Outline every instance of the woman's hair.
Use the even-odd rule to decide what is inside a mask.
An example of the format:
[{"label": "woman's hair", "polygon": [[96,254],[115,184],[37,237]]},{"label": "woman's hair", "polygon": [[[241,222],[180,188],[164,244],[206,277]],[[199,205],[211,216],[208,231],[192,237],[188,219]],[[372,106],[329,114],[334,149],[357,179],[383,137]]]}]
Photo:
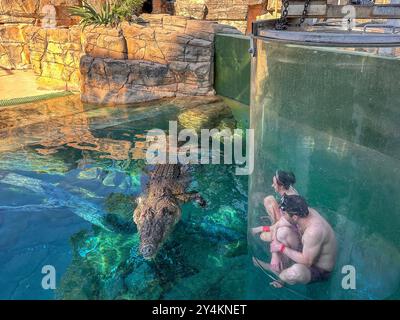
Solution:
[{"label": "woman's hair", "polygon": [[281,200],[280,207],[283,211],[287,212],[290,216],[296,215],[303,218],[308,216],[309,213],[307,201],[302,197],[298,195],[284,195]]},{"label": "woman's hair", "polygon": [[276,173],[275,177],[276,177],[278,184],[282,185],[285,189],[289,189],[290,187],[291,186],[295,184],[296,180],[295,176],[293,172],[288,172],[281,170],[277,170]]}]

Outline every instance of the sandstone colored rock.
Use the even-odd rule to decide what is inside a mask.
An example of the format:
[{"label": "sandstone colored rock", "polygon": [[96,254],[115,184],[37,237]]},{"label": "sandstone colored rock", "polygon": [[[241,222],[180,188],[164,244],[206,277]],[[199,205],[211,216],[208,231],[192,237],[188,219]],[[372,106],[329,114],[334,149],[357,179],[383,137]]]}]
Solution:
[{"label": "sandstone colored rock", "polygon": [[245,33],[248,25],[247,21],[250,13],[251,13],[250,9],[256,5],[260,7],[265,7],[269,2],[265,0],[175,0],[175,15],[190,17],[197,19],[216,21],[222,24],[230,25],[238,30],[242,33]]},{"label": "sandstone colored rock", "polygon": [[146,46],[146,41],[138,39],[130,38],[128,40],[127,38],[127,43],[128,59],[131,60],[143,60],[145,56]]},{"label": "sandstone colored rock", "polygon": [[203,129],[211,129],[219,127],[223,119],[232,119],[233,117],[232,113],[229,107],[221,100],[212,102],[197,106],[193,108],[190,108],[180,113],[178,117],[178,122],[182,127],[187,128],[198,130]]},{"label": "sandstone colored rock", "polygon": [[38,84],[40,88],[50,89],[75,90],[79,90],[80,86],[80,77],[79,64],[82,48],[80,41],[80,27],[74,27],[67,29],[44,29],[40,27],[30,26],[24,30],[25,36],[30,55],[31,62],[33,69],[38,76]]},{"label": "sandstone colored rock", "polygon": [[[181,96],[208,95],[214,94],[213,81],[214,35],[220,30],[217,23],[210,21],[193,20],[187,17],[179,17],[162,14],[142,15],[142,23],[136,24],[122,23],[120,28],[113,31],[102,28],[91,28],[84,32],[85,41],[84,50],[86,55],[81,60],[80,68],[82,76],[81,91],[83,101],[98,104],[126,104],[167,97]],[[125,39],[126,47],[111,44],[116,43],[117,39]],[[227,28],[235,32],[233,28]]]},{"label": "sandstone colored rock", "polygon": [[[88,56],[82,56],[80,64],[80,68],[82,76],[81,95],[82,101],[87,103],[112,105],[123,104],[127,104],[177,96],[207,95],[215,93],[214,92],[210,81],[198,82],[202,84],[197,86],[197,78],[191,85],[184,85],[188,64],[183,68],[171,68],[170,65],[140,60],[115,60],[111,59],[95,58]],[[205,65],[200,67],[209,67]]]},{"label": "sandstone colored rock", "polygon": [[222,20],[226,19],[233,20],[246,20],[248,10],[249,0],[217,0],[219,1],[211,0],[207,0],[206,3],[208,11],[207,19],[212,20]]},{"label": "sandstone colored rock", "polygon": [[23,69],[29,67],[30,61],[30,55],[26,40],[24,31],[29,25],[21,24],[16,25],[12,24],[7,24],[0,26],[0,66],[9,69]]},{"label": "sandstone colored rock", "polygon": [[127,59],[127,45],[126,40],[121,29],[119,28],[94,27],[90,27],[83,31],[83,40],[84,52],[89,55],[95,57],[104,58],[123,59]]},{"label": "sandstone colored rock", "polygon": [[32,23],[36,22],[40,24],[46,18],[43,9],[47,4],[53,6],[53,12],[55,12],[55,22],[57,26],[71,26],[77,22],[76,18],[72,18],[69,14],[68,7],[81,4],[79,0],[0,0],[0,22],[7,23]]},{"label": "sandstone colored rock", "polygon": [[[228,25],[233,28],[239,31],[240,33],[245,34],[247,29],[248,22],[244,20],[219,20],[218,22],[223,25]],[[222,30],[221,33],[224,33]]]},{"label": "sandstone colored rock", "polygon": [[190,17],[197,19],[205,19],[207,15],[207,13],[206,0],[176,0],[175,3],[175,11],[177,15],[185,16]]},{"label": "sandstone colored rock", "polygon": [[[139,23],[131,24],[124,22],[118,28],[102,27],[88,27],[83,30],[78,26],[63,28],[48,29],[32,25],[8,25],[0,26],[0,35],[8,41],[0,47],[0,66],[8,68],[32,67],[38,76],[41,87],[74,90],[81,90],[83,100],[87,102],[111,104],[128,103],[170,97],[191,95],[214,95],[213,81],[214,35],[222,30],[220,25],[211,21],[194,20],[187,17],[181,17],[162,14],[143,14]],[[224,25],[223,31],[238,32]]]}]

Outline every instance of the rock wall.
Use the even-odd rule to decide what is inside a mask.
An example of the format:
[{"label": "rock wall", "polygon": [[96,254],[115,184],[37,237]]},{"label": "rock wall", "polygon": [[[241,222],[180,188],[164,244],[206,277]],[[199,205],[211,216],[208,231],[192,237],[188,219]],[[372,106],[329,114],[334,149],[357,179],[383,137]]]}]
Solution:
[{"label": "rock wall", "polygon": [[9,22],[23,22],[30,23],[34,22],[36,16],[39,10],[40,1],[30,0],[27,1],[23,0],[0,0],[0,22],[6,23]]},{"label": "rock wall", "polygon": [[206,19],[207,14],[206,9],[207,9],[206,4],[207,0],[176,0],[175,3],[175,11],[176,15],[183,16],[191,17],[197,19]]},{"label": "rock wall", "polygon": [[245,33],[248,25],[247,21],[249,9],[249,6],[255,6],[259,5],[266,6],[268,1],[264,0],[175,0],[175,14],[181,16],[186,16],[198,19],[202,19],[216,21],[221,23],[230,25]]},{"label": "rock wall", "polygon": [[46,29],[32,26],[26,29],[26,36],[30,54],[30,58],[33,69],[38,76],[38,83],[39,87],[44,88],[67,90],[79,90],[80,86],[80,74],[79,67],[80,57],[82,56],[81,31],[80,27],[76,26],[66,29]]},{"label": "rock wall", "polygon": [[235,29],[212,22],[193,20],[183,16],[153,15],[141,15],[145,22],[140,25],[123,23],[120,29],[95,28],[89,29],[85,32],[84,50],[86,55],[81,60],[80,68],[82,77],[81,86],[81,97],[84,102],[100,104],[124,104],[145,101],[167,97],[191,95],[214,95],[213,83],[214,36],[216,32],[225,32],[236,33]]},{"label": "rock wall", "polygon": [[131,24],[124,22],[119,28],[99,27],[89,27],[83,30],[78,26],[48,29],[30,24],[7,24],[0,26],[0,67],[15,69],[32,67],[38,77],[39,88],[70,90],[80,90],[82,101],[97,104],[125,104],[157,99],[165,97],[214,94],[213,83],[214,37],[217,32],[230,33],[238,33],[237,29],[210,21],[196,20],[186,17],[172,16],[164,14],[142,14],[139,23]]},{"label": "rock wall", "polygon": [[69,16],[67,7],[75,5],[79,5],[81,1],[79,0],[0,0],[0,23],[27,23],[40,24],[47,14],[43,12],[43,8],[47,5],[53,6],[55,11],[55,22],[57,26],[69,26],[75,24],[77,20]]},{"label": "rock wall", "polygon": [[75,90],[80,90],[80,79],[79,62],[82,55],[81,32],[80,27],[47,29],[26,24],[5,24],[0,27],[0,67],[8,69],[23,69],[32,68],[38,76],[38,87],[46,89]]},{"label": "rock wall", "polygon": [[18,24],[14,25],[0,25],[0,67],[4,67],[12,69],[20,69],[27,68],[30,63],[30,57],[29,50],[25,36],[25,31],[28,25],[24,24]]},{"label": "rock wall", "polygon": [[207,15],[207,19],[212,20],[246,20],[247,13],[249,2],[248,0],[205,0],[208,12]]}]

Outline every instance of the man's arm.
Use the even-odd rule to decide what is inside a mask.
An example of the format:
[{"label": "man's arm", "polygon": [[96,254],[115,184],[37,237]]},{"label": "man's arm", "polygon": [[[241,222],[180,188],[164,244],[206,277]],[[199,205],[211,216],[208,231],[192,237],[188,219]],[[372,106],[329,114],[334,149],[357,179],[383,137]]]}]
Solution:
[{"label": "man's arm", "polygon": [[316,228],[305,232],[303,236],[303,251],[301,252],[292,249],[288,247],[282,247],[282,244],[278,241],[274,240],[271,244],[271,252],[281,252],[295,262],[301,264],[303,264],[309,267],[313,264],[315,260],[320,253],[323,241],[323,232],[319,229]]}]

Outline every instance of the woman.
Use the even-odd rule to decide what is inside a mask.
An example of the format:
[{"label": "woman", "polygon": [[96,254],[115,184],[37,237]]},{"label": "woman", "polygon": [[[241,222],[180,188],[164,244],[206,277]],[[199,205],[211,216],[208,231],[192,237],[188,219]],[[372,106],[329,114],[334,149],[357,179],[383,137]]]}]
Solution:
[{"label": "woman", "polygon": [[[275,176],[273,177],[273,181],[272,186],[277,193],[282,197],[285,195],[298,195],[297,190],[293,186],[296,181],[295,175],[291,172],[287,172],[282,170],[277,170]],[[272,224],[276,223],[282,216],[280,212],[279,206],[274,196],[267,196],[264,200],[264,205],[271,219]]]},{"label": "woman", "polygon": [[[279,238],[278,229],[281,235],[290,234],[291,236],[285,240],[289,242],[290,247],[294,248],[300,246],[300,235],[296,229],[296,233],[288,232],[288,229],[293,230],[295,227],[283,218],[279,205],[274,196],[271,195],[264,198],[264,206],[272,223],[272,226],[261,226],[252,228],[253,235],[259,234],[262,241],[270,242],[275,239]],[[272,188],[282,197],[285,195],[298,195],[297,191],[293,186],[296,181],[295,175],[291,172],[287,172],[282,170],[277,170],[273,178]],[[279,272],[281,271],[283,267],[288,261],[282,261],[282,255],[278,252],[272,253],[270,265],[272,270]]]}]

